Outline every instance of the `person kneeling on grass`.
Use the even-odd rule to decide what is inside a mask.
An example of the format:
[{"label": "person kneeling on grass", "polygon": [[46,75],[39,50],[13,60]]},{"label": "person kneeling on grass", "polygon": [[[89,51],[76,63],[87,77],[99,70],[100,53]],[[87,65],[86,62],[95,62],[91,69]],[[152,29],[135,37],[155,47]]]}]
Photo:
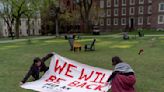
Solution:
[{"label": "person kneeling on grass", "polygon": [[135,92],[134,86],[136,81],[133,69],[131,67],[129,64],[125,63],[117,56],[116,56],[112,58],[112,65],[114,66],[114,70],[112,74],[108,80],[106,84],[107,86],[110,82],[111,84],[111,88],[112,92]]},{"label": "person kneeling on grass", "polygon": [[40,72],[44,72],[44,73],[50,68],[45,65],[45,61],[49,59],[49,58],[53,56],[53,53],[50,53],[48,54],[44,57],[40,59],[41,58],[37,57],[33,60],[33,64],[31,66],[29,70],[23,79],[20,83],[20,85],[24,84],[28,79],[31,75],[34,79],[34,80],[38,80],[39,78],[39,74]]}]

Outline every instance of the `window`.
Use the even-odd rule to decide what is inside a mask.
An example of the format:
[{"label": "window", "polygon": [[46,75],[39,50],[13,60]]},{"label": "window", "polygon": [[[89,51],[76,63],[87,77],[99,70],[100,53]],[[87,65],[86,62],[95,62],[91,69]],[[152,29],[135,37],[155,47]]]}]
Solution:
[{"label": "window", "polygon": [[122,8],[122,15],[126,15],[126,8]]},{"label": "window", "polygon": [[122,6],[126,6],[126,0],[122,0]]},{"label": "window", "polygon": [[160,3],[159,6],[159,12],[164,12],[164,3]]},{"label": "window", "polygon": [[144,4],[144,0],[139,0],[139,4]]},{"label": "window", "polygon": [[152,0],[148,0],[148,3],[152,3]]},{"label": "window", "polygon": [[147,17],[147,23],[149,26],[150,22],[150,17]]},{"label": "window", "polygon": [[111,19],[109,18],[107,18],[107,25],[111,25]]},{"label": "window", "polygon": [[138,20],[138,25],[143,25],[143,17],[139,17]]},{"label": "window", "polygon": [[118,9],[114,9],[114,16],[118,16]]},{"label": "window", "polygon": [[118,18],[114,18],[114,25],[118,25]]},{"label": "window", "polygon": [[144,8],[145,7],[141,6],[139,8],[139,14],[143,14]]},{"label": "window", "polygon": [[114,0],[114,6],[118,6],[118,0]]},{"label": "window", "polygon": [[164,24],[164,15],[159,15],[158,18],[158,24]]},{"label": "window", "polygon": [[111,10],[109,9],[107,9],[107,16],[111,16]]},{"label": "window", "polygon": [[126,25],[126,18],[122,18],[121,20],[121,24],[124,25]]},{"label": "window", "polygon": [[152,6],[148,6],[148,14],[151,14],[152,12]]},{"label": "window", "polygon": [[135,0],[130,0],[130,5],[135,5]]},{"label": "window", "polygon": [[100,0],[100,8],[104,8],[104,0]]},{"label": "window", "polygon": [[111,0],[107,0],[107,7],[111,7]]},{"label": "window", "polygon": [[130,15],[134,15],[135,11],[135,8],[134,7],[130,7]]},{"label": "window", "polygon": [[103,26],[104,26],[104,19],[100,19],[100,25]]}]

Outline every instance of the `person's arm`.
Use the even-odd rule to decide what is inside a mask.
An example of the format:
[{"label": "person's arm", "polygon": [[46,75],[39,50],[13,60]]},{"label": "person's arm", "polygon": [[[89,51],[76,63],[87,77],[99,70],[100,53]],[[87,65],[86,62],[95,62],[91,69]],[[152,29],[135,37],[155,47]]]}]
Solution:
[{"label": "person's arm", "polygon": [[119,71],[114,71],[107,81],[108,82],[109,82],[115,77],[118,72]]},{"label": "person's arm", "polygon": [[21,82],[24,83],[25,83],[32,74],[32,66],[25,76]]},{"label": "person's arm", "polygon": [[53,53],[50,53],[48,54],[40,60],[42,60],[42,62],[44,62],[54,55]]}]

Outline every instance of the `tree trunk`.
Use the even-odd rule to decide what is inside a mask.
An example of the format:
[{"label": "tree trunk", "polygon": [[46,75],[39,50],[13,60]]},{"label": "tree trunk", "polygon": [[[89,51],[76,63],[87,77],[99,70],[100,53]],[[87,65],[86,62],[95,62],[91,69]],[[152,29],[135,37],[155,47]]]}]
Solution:
[{"label": "tree trunk", "polygon": [[14,40],[14,36],[12,30],[12,26],[8,26],[8,30],[11,38],[13,39],[11,40]]},{"label": "tree trunk", "polygon": [[31,32],[30,31],[31,27],[30,22],[30,18],[28,18],[27,23],[28,27],[27,32],[28,32],[28,36],[30,36]]},{"label": "tree trunk", "polygon": [[16,20],[15,31],[16,35],[15,35],[18,40],[19,37],[19,28],[20,22],[20,18],[16,18]]}]

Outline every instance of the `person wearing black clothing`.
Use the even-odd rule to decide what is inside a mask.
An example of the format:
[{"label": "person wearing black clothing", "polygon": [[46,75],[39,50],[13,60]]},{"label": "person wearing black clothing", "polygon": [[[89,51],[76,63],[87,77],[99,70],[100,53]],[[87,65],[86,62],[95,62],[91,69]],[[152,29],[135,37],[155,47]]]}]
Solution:
[{"label": "person wearing black clothing", "polygon": [[37,57],[33,60],[33,64],[31,66],[29,70],[23,79],[20,83],[21,84],[25,83],[31,75],[34,79],[34,80],[38,80],[39,78],[39,74],[40,72],[44,72],[44,73],[50,68],[45,65],[45,61],[49,59],[49,58],[53,56],[53,53],[50,53],[45,56],[46,57],[41,58]]}]

